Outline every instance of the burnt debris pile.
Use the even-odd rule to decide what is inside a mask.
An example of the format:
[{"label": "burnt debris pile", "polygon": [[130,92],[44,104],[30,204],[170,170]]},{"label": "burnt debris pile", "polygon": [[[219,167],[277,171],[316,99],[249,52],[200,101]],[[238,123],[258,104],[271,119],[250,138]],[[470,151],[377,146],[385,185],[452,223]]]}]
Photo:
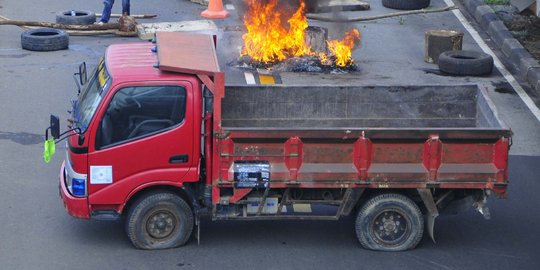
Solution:
[{"label": "burnt debris pile", "polygon": [[294,72],[317,73],[337,73],[341,74],[359,71],[358,64],[352,63],[344,67],[339,67],[335,65],[335,61],[326,61],[324,65],[318,56],[306,56],[289,58],[282,62],[276,63],[263,63],[252,59],[248,56],[242,56],[234,65],[239,68],[248,69],[264,69],[282,72]]}]

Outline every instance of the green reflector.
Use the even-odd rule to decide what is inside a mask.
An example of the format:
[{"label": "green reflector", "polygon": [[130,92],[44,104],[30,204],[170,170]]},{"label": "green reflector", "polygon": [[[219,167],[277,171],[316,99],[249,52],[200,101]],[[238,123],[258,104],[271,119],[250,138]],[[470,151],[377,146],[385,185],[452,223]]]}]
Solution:
[{"label": "green reflector", "polygon": [[43,156],[45,163],[49,163],[51,159],[51,158],[55,153],[55,144],[54,139],[49,139],[45,141],[44,145],[44,149]]}]

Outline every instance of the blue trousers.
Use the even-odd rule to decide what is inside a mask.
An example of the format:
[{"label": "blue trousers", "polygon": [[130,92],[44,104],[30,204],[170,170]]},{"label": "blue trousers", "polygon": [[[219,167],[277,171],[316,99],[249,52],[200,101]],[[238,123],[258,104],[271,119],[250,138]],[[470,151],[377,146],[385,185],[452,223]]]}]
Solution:
[{"label": "blue trousers", "polygon": [[[107,23],[109,20],[111,15],[111,11],[114,4],[114,0],[104,0],[104,7],[101,18],[100,22]],[[122,0],[122,14],[127,13],[129,16],[130,12],[130,0]]]}]

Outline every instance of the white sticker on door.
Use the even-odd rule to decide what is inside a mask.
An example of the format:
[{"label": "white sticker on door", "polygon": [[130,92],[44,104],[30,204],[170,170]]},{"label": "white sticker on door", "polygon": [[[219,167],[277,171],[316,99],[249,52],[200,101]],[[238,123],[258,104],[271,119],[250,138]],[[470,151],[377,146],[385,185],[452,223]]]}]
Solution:
[{"label": "white sticker on door", "polygon": [[90,184],[110,184],[113,182],[112,175],[112,166],[90,166]]}]

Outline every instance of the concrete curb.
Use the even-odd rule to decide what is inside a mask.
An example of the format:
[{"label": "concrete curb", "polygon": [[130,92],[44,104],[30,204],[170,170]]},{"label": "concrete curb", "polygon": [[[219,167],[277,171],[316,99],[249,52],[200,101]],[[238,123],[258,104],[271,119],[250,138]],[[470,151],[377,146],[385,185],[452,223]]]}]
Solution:
[{"label": "concrete curb", "polygon": [[475,19],[480,25],[485,32],[487,32],[495,44],[502,52],[511,66],[508,67],[512,72],[517,73],[519,77],[527,81],[531,87],[540,93],[540,63],[520,44],[518,40],[514,38],[512,34],[494,12],[493,9],[482,0],[462,0],[464,5],[467,10]]}]

